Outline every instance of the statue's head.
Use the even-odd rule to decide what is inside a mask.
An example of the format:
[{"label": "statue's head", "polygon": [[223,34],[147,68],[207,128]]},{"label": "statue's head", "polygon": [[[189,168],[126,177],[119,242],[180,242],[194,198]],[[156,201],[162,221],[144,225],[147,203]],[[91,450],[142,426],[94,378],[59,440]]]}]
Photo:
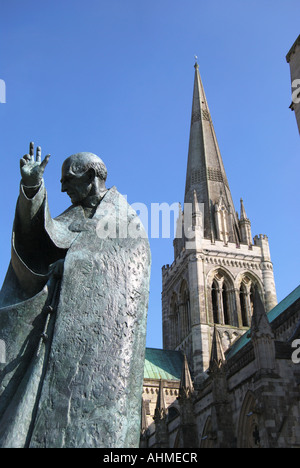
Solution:
[{"label": "statue's head", "polygon": [[99,157],[94,154],[86,152],[82,152],[69,156],[64,162],[62,168],[62,176],[61,180],[62,188],[62,192],[67,192],[73,204],[84,204],[84,201],[90,196],[97,196],[98,192],[105,189],[105,183],[107,176],[107,170],[105,164]]}]

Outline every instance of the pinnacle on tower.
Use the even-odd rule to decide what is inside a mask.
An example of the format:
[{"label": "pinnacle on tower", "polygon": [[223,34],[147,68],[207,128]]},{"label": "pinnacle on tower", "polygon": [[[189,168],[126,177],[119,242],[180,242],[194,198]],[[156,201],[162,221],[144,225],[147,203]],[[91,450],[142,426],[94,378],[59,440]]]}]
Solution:
[{"label": "pinnacle on tower", "polygon": [[183,363],[181,379],[180,384],[180,390],[179,392],[182,397],[183,393],[186,396],[190,395],[193,393],[194,389],[192,380],[186,355],[184,355],[184,359]]},{"label": "pinnacle on tower", "polygon": [[274,334],[270,324],[261,298],[257,287],[255,288],[253,313],[251,327],[251,340],[253,344],[257,367],[259,373],[268,372],[272,372],[275,367],[275,347]]},{"label": "pinnacle on tower", "polygon": [[215,369],[219,369],[221,365],[225,362],[225,356],[223,350],[219,333],[215,325],[214,328],[212,344],[210,360],[209,369],[210,371],[214,371]]},{"label": "pinnacle on tower", "polygon": [[167,413],[166,408],[164,396],[164,384],[162,379],[159,383],[159,388],[156,406],[154,415],[155,429],[155,435],[156,443],[158,447],[165,448],[169,447],[168,430],[166,416]]},{"label": "pinnacle on tower", "polygon": [[166,412],[166,408],[164,396],[164,385],[162,380],[160,380],[159,385],[158,395],[157,400],[155,411],[154,419],[156,420],[158,419],[159,420],[163,418],[165,416]]},{"label": "pinnacle on tower", "polygon": [[254,291],[253,313],[252,317],[251,328],[251,337],[258,336],[269,336],[273,337],[273,332],[266,313],[264,305],[257,287],[256,287]]},{"label": "pinnacle on tower", "polygon": [[246,213],[242,197],[240,200],[241,207],[240,205],[240,220],[246,220],[248,219]]},{"label": "pinnacle on tower", "polygon": [[252,240],[251,227],[251,223],[246,214],[246,213],[243,200],[241,197],[240,202],[240,218],[239,223],[241,238],[241,242],[250,245],[252,245]]},{"label": "pinnacle on tower", "polygon": [[143,435],[146,431],[148,426],[147,423],[147,418],[146,411],[145,402],[142,398],[141,415],[141,434]]}]

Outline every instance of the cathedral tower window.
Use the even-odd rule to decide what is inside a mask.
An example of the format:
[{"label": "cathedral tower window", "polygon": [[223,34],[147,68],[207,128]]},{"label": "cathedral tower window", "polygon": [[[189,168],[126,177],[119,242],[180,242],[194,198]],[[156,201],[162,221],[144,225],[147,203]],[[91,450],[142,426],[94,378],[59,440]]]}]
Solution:
[{"label": "cathedral tower window", "polygon": [[224,324],[230,324],[229,312],[228,301],[228,296],[226,284],[224,282],[223,287],[222,294],[223,312],[224,320]]},{"label": "cathedral tower window", "polygon": [[191,318],[190,303],[189,292],[187,284],[184,280],[183,282],[180,291],[180,297],[181,301],[180,308],[180,312],[181,338],[182,340],[186,338],[189,333],[191,329]]},{"label": "cathedral tower window", "polygon": [[242,322],[242,326],[248,327],[249,325],[249,320],[247,306],[247,292],[246,288],[244,284],[242,284],[240,288],[240,300],[241,310]]},{"label": "cathedral tower window", "polygon": [[236,326],[237,322],[235,302],[235,294],[234,290],[233,283],[229,275],[220,269],[214,272],[211,285],[211,308],[210,319],[213,323],[225,325]]},{"label": "cathedral tower window", "polygon": [[213,322],[216,323],[220,323],[219,314],[219,290],[218,285],[216,281],[213,281],[212,288],[212,300],[213,318]]},{"label": "cathedral tower window", "polygon": [[254,304],[254,286],[252,282],[250,290],[250,306],[251,318],[253,314]]},{"label": "cathedral tower window", "polygon": [[254,288],[257,283],[254,279],[247,275],[243,277],[240,287],[239,292],[242,326],[246,327],[250,327],[251,323],[251,318],[253,314],[254,289]]}]

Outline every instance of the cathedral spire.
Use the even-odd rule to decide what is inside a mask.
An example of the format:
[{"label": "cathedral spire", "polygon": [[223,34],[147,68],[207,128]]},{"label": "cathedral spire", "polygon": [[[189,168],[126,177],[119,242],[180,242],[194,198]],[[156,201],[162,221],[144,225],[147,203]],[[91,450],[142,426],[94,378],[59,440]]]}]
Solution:
[{"label": "cathedral spire", "polygon": [[194,189],[197,194],[198,202],[204,204],[204,237],[213,239],[225,239],[225,234],[221,236],[216,225],[215,216],[215,206],[222,196],[227,219],[226,222],[229,241],[238,243],[239,239],[239,226],[222,159],[216,137],[205,93],[199,71],[199,66],[196,60],[194,83],[189,147],[186,180],[185,195],[184,203],[192,203],[194,196]]}]

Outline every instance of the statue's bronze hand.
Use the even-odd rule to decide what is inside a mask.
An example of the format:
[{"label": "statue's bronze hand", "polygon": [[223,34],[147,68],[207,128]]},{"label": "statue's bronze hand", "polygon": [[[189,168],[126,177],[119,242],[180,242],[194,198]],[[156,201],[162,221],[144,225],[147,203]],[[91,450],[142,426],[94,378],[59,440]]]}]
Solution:
[{"label": "statue's bronze hand", "polygon": [[37,147],[36,154],[36,160],[34,157],[34,143],[30,142],[29,154],[24,155],[20,162],[20,166],[22,181],[23,185],[30,187],[35,187],[40,185],[43,177],[44,172],[49,160],[50,156],[49,154],[45,157],[43,161],[41,161],[41,147]]}]

